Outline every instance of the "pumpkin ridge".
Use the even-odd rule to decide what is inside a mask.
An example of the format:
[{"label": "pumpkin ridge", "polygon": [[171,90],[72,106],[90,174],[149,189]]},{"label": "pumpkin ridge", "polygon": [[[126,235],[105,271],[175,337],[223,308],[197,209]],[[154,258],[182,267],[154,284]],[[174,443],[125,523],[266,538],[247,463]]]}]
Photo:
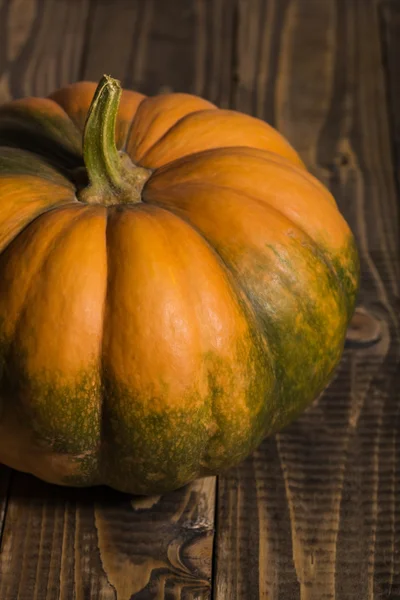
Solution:
[{"label": "pumpkin ridge", "polygon": [[3,254],[16,239],[21,235],[34,223],[41,217],[53,211],[61,210],[66,207],[79,206],[77,200],[73,200],[61,205],[51,206],[42,210],[37,214],[28,222],[9,240],[7,242],[4,247],[1,248],[0,253]]},{"label": "pumpkin ridge", "polygon": [[99,409],[100,413],[99,426],[99,439],[98,462],[99,475],[101,480],[105,482],[105,477],[103,477],[103,472],[105,465],[104,453],[106,424],[105,421],[106,417],[105,404],[105,394],[107,394],[106,385],[106,370],[104,356],[104,344],[106,320],[107,308],[110,285],[110,249],[108,241],[109,237],[110,221],[110,207],[106,207],[105,241],[106,261],[106,282],[104,299],[103,304],[103,313],[99,361],[100,383],[99,398],[100,404]]},{"label": "pumpkin ridge", "polygon": [[[129,136],[129,144],[127,144],[128,154],[132,155],[135,161],[138,160],[137,156],[143,157],[144,152],[142,148],[139,155],[138,152],[139,149],[146,140],[149,144],[148,138],[154,138],[154,142],[150,143],[150,148],[169,130],[181,119],[189,114],[211,108],[216,109],[215,105],[207,100],[191,94],[177,92],[169,94],[161,94],[151,97],[146,97],[144,102],[140,106],[135,114],[133,126]],[[166,127],[161,126],[161,133],[155,138],[153,128],[160,119],[162,123],[166,120]],[[184,105],[183,115],[171,117],[177,107],[177,100]],[[187,100],[191,105],[191,101],[199,102],[204,106],[185,106]],[[135,130],[137,124],[137,138],[132,137],[133,130]],[[132,152],[129,151],[132,145]]]},{"label": "pumpkin ridge", "polygon": [[[219,262],[226,272],[240,304],[246,307],[246,315],[251,316],[252,323],[261,326],[261,330],[264,331],[263,320],[256,309],[253,300],[241,282],[240,278],[236,276],[232,265],[227,262],[212,242],[207,238],[206,234],[178,209],[174,210],[172,206],[162,206],[163,209],[172,213],[186,223],[199,234],[207,245],[216,256]],[[282,216],[290,223],[293,228],[296,228],[310,240],[312,246],[316,248],[316,244],[308,234],[290,220],[278,210],[268,204],[265,204],[260,200],[249,195],[247,197],[254,201],[265,209],[277,213]],[[272,364],[274,376],[276,377],[276,362],[279,357],[273,356],[268,339],[263,332],[262,338],[264,342],[264,349],[270,358]],[[213,187],[223,189],[231,189],[226,186],[218,185],[213,185]],[[325,265],[334,273],[331,265]],[[151,204],[153,202],[146,202],[145,195],[142,201]],[[194,186],[202,184],[196,183],[191,184]],[[246,304],[242,303],[244,298],[246,299]],[[152,204],[160,205],[155,202]]]},{"label": "pumpkin ridge", "polygon": [[147,100],[148,96],[144,96],[137,109],[135,114],[131,120],[131,121],[128,128],[126,138],[121,150],[125,152],[129,155],[128,148],[128,144],[130,140],[131,134],[137,118],[141,105]]},{"label": "pumpkin ridge", "polygon": [[[0,177],[9,175],[20,176],[28,175],[39,177],[59,186],[65,187],[70,190],[75,189],[69,177],[69,174],[65,174],[62,168],[52,164],[49,160],[33,152],[9,146],[0,146]],[[22,168],[21,167],[20,161],[24,161]]]},{"label": "pumpkin ridge", "polygon": [[[155,141],[137,161],[138,164],[145,160],[148,153],[152,151],[156,145],[162,141],[170,132],[182,122],[193,115],[204,112],[216,112],[220,110],[219,108],[211,109],[206,108],[193,111],[188,113],[179,118],[171,127],[166,130],[160,138]],[[186,156],[192,156],[191,154]],[[154,119],[152,123],[156,120]]]},{"label": "pumpkin ridge", "polygon": [[[252,326],[259,324],[260,319],[251,299],[240,280],[234,273],[232,268],[223,257],[218,250],[206,236],[204,232],[181,213],[172,209],[172,207],[161,207],[170,212],[186,223],[188,225],[200,235],[204,242],[212,252],[223,270],[224,270],[234,291],[239,304],[247,317],[251,319]],[[267,354],[272,364],[274,376],[275,374],[275,357],[273,357],[267,339],[262,335],[264,350]]]},{"label": "pumpkin ridge", "polygon": [[[214,108],[216,109],[206,109],[195,111],[186,115],[177,121],[169,130],[164,133],[158,141],[141,156],[140,160],[144,166],[148,165],[152,168],[159,168],[167,165],[176,160],[192,156],[203,151],[224,148],[236,148],[240,147],[252,150],[261,150],[268,151],[272,154],[285,159],[291,164],[296,165],[306,171],[305,167],[300,157],[285,137],[269,124],[255,117],[233,110]],[[184,122],[196,117],[201,113],[208,113],[209,120],[202,123],[204,129],[213,130],[218,128],[218,123],[213,122],[215,116],[222,115],[220,121],[224,117],[228,117],[231,119],[245,119],[246,123],[230,123],[230,127],[228,131],[237,130],[242,133],[241,142],[246,135],[246,124],[250,124],[261,128],[257,140],[250,141],[247,137],[246,143],[224,145],[224,140],[226,143],[226,136],[222,135],[220,139],[211,141],[211,146],[207,143],[205,148],[198,150],[192,150],[169,160],[160,165],[154,165],[149,162],[149,154],[155,150],[157,152],[157,146],[162,144],[167,136],[172,135]],[[270,136],[268,147],[260,146],[261,141],[263,142]],[[279,148],[273,150],[269,147],[279,142]],[[175,140],[170,140],[173,148],[172,141],[179,146],[177,135]],[[198,123],[194,120],[190,125],[197,128]],[[250,132],[254,135],[254,130]],[[264,126],[264,132],[261,130]]]},{"label": "pumpkin ridge", "polygon": [[[170,206],[161,206],[153,202],[156,206],[171,213],[192,228],[202,239],[204,244],[207,246],[214,256],[219,265],[226,275],[238,302],[247,317],[251,318],[252,325],[256,325],[258,321],[258,316],[255,310],[252,302],[244,288],[239,278],[235,277],[232,269],[218,250],[206,236],[206,235],[201,229],[191,222],[189,218],[177,210],[176,211]],[[263,336],[264,344],[264,349],[270,357],[272,357],[268,343]],[[147,202],[148,205],[152,205],[151,202]]]},{"label": "pumpkin ridge", "polygon": [[[9,357],[7,358],[12,350],[12,341],[23,316],[29,292],[34,285],[36,276],[40,269],[47,255],[47,252],[51,252],[53,239],[46,249],[46,254],[42,256],[42,260],[39,261],[31,275],[31,279],[28,285],[24,299],[20,304],[16,312],[16,317],[10,330],[10,320],[8,320],[8,330],[6,334],[6,328],[4,324],[4,319],[0,318],[0,385],[4,385],[3,377]],[[14,240],[15,240],[27,230],[32,224],[36,222],[40,215],[39,215],[24,227],[1,254],[1,258],[7,257],[7,251],[10,251],[10,246]],[[62,228],[62,232],[69,227],[72,223],[68,223]],[[51,210],[56,210],[53,206]],[[0,399],[0,409],[2,404]]]},{"label": "pumpkin ridge", "polygon": [[[83,216],[82,211],[77,210],[77,214],[57,233],[55,237],[50,243],[43,254],[42,259],[38,264],[35,270],[35,274],[33,274],[25,295],[25,302],[21,305],[18,318],[16,319],[13,334],[15,334],[25,313],[27,299],[31,290],[35,284],[35,279],[37,274],[51,258],[52,251],[62,242],[61,238],[74,227],[75,223]],[[28,224],[26,229],[27,229],[38,219],[35,219]],[[56,207],[60,209],[64,207]],[[39,218],[43,215],[39,215]],[[83,209],[87,212],[87,210]]]},{"label": "pumpkin ridge", "polygon": [[[268,150],[246,146],[221,146],[217,148],[211,148],[180,157],[154,170],[153,179],[163,175],[164,171],[178,167],[194,160],[198,157],[209,155],[220,155],[225,156],[238,151],[245,156],[250,156],[285,167],[293,171],[315,187],[323,196],[327,202],[337,208],[337,203],[328,189],[311,173],[305,169],[297,165],[290,162],[287,158],[276,153]],[[211,183],[209,184],[230,189],[235,188],[218,184]],[[183,181],[179,185],[187,182]],[[195,183],[195,181],[189,183]]]},{"label": "pumpkin ridge", "polygon": [[[265,202],[247,192],[242,194],[265,209],[278,214],[290,223],[291,227],[300,231],[308,239],[313,247],[314,251],[336,277],[338,281],[343,299],[346,300],[346,291],[341,277],[339,277],[338,272],[340,269],[339,265],[335,263],[335,258],[330,256],[330,252],[324,250],[319,246],[319,241],[312,238],[299,223],[295,223],[289,219],[289,217],[276,207],[271,205],[269,202]],[[206,241],[207,239],[200,229],[196,228],[194,224],[188,219],[186,220],[180,212],[175,212],[171,205],[166,205],[160,204],[155,201],[147,200],[145,194],[146,186],[150,184],[150,179],[146,183],[143,190],[143,196],[142,201],[149,204],[155,204],[169,210],[184,220],[199,232]],[[237,194],[239,193],[234,188],[225,185],[210,183],[206,182],[206,186],[217,190],[222,189],[229,190]],[[205,185],[198,181],[194,181],[189,183],[184,182],[168,189],[173,194],[174,187],[179,188],[186,186],[194,187]],[[211,243],[211,247],[216,251],[214,247]]]},{"label": "pumpkin ridge", "polygon": [[[27,241],[27,254],[37,251],[26,287],[18,297],[20,307],[11,304],[16,318],[9,351],[3,346],[3,352],[8,352],[7,363],[13,378],[2,382],[9,387],[2,389],[2,395],[20,397],[19,406],[28,432],[31,431],[26,451],[32,443],[32,451],[41,450],[45,462],[47,454],[54,452],[54,458],[64,460],[66,469],[68,462],[73,472],[87,483],[97,477],[100,380],[99,359],[101,355],[100,344],[91,342],[100,330],[86,327],[84,317],[79,316],[77,323],[83,323],[89,339],[84,338],[80,348],[90,348],[90,354],[86,352],[68,356],[60,353],[61,363],[46,356],[49,345],[58,353],[58,344],[51,331],[52,319],[48,320],[42,284],[48,273],[52,282],[56,279],[59,264],[55,257],[60,256],[68,261],[67,244],[74,252],[75,258],[80,254],[80,236],[95,222],[95,229],[89,233],[91,241],[87,247],[92,249],[104,230],[106,210],[87,208],[75,212],[71,210],[65,214],[62,224],[52,217],[52,224],[57,226],[47,244],[40,243],[40,226],[35,230]],[[67,275],[68,289],[73,294],[66,297],[62,290],[56,290],[60,297],[56,302],[61,310],[56,325],[58,333],[62,335],[64,317],[69,314],[71,297],[74,317],[81,313],[75,294],[74,270],[69,266]],[[49,338],[42,343],[32,306],[38,307]],[[80,278],[91,269],[91,254],[86,254],[84,271],[80,271]],[[101,296],[92,297],[96,304],[95,312],[101,315]],[[85,304],[83,308],[87,310],[93,300],[88,287],[83,298],[89,300],[89,306]],[[41,357],[37,363],[34,352],[38,344]],[[74,335],[74,326],[69,328],[69,338]],[[3,304],[1,313],[6,315],[7,304]],[[103,289],[102,278],[97,277],[101,284],[99,289]],[[61,478],[62,470],[56,475]]]},{"label": "pumpkin ridge", "polygon": [[[269,420],[272,401],[265,402],[275,385],[272,367],[254,323],[249,321],[243,309],[243,299],[238,298],[236,288],[219,258],[206,240],[178,216],[160,207],[140,205],[109,209],[109,213],[115,213],[118,218],[127,213],[149,212],[153,221],[161,214],[170,215],[167,223],[173,221],[187,228],[206,251],[207,255],[211,253],[220,274],[235,308],[233,314],[240,315],[240,320],[234,328],[234,337],[232,341],[238,349],[238,354],[225,348],[221,355],[219,350],[209,352],[207,340],[201,355],[195,354],[205,377],[209,371],[215,371],[216,385],[202,391],[197,384],[190,385],[169,402],[169,387],[161,388],[160,392],[154,392],[152,387],[142,387],[143,391],[137,403],[131,386],[122,379],[109,363],[105,377],[104,386],[107,392],[107,403],[104,412],[108,443],[112,445],[103,462],[103,471],[108,472],[109,484],[118,487],[125,486],[123,472],[146,476],[143,463],[150,472],[169,470],[172,481],[182,486],[187,480],[174,479],[179,469],[186,472],[192,463],[196,472],[193,476],[198,476],[198,458],[203,456],[203,462],[214,472],[213,464],[228,454],[233,456],[237,451],[242,456]],[[153,434],[159,453],[165,452],[163,466],[156,467],[155,448],[152,453],[149,444]],[[235,392],[234,384],[240,383],[240,389],[234,397],[241,397],[236,409],[230,406],[229,391]],[[243,411],[249,413],[248,419],[236,430],[231,421],[239,418]],[[172,247],[176,245],[164,225],[160,226],[154,221],[165,240],[173,242]],[[166,428],[175,431],[176,439],[171,439],[162,433]],[[214,437],[214,421],[220,423],[220,433]],[[108,320],[107,329],[111,340],[112,334],[112,323]],[[114,240],[122,232],[113,230]],[[235,369],[236,360],[244,366]],[[175,458],[179,450],[179,461],[175,465]],[[213,455],[214,448],[218,452],[217,459]],[[164,386],[170,386],[169,377]],[[219,387],[223,396],[217,396]],[[129,230],[125,229],[125,234],[129,237]],[[188,451],[193,454],[189,461]],[[104,355],[109,357],[109,348]],[[121,471],[121,460],[125,466]],[[136,481],[131,485],[140,486]],[[172,461],[169,467],[167,458]]]},{"label": "pumpkin ridge", "polygon": [[[183,121],[193,115],[203,112],[217,112],[221,110],[218,108],[213,109],[207,108],[201,109],[184,115],[180,118],[156,141],[147,149],[145,153],[138,162],[145,160],[148,153],[159,143],[164,140],[165,137],[175,128]],[[181,157],[175,160],[179,160],[183,158],[193,156],[193,154],[189,154],[184,157]],[[160,169],[174,162],[174,160],[160,167]]]},{"label": "pumpkin ridge", "polygon": [[[283,212],[276,207],[272,206],[268,201],[264,203],[261,199],[246,193],[246,197],[257,203],[260,206],[271,212],[278,214],[290,223],[291,227],[301,232],[304,237],[308,239],[309,243],[312,248],[312,253],[319,258],[336,278],[338,283],[343,300],[344,302],[346,299],[346,295],[342,280],[338,277],[337,268],[334,263],[334,259],[328,251],[324,251],[318,240],[312,238],[307,232],[299,223],[295,223],[288,218]],[[233,190],[234,189],[227,186],[214,186],[217,187]]]},{"label": "pumpkin ridge", "polygon": [[[50,98],[23,98],[23,99],[11,101],[0,107],[0,139],[2,144],[8,146],[15,146],[14,137],[18,144],[18,148],[32,151],[36,154],[46,157],[50,162],[53,158],[56,163],[65,161],[71,166],[77,167],[83,164],[81,153],[81,135],[78,128],[63,108],[56,102]],[[36,105],[42,102],[44,111],[45,105],[57,107],[58,114],[54,116],[55,122],[45,119]],[[63,131],[63,128],[56,124],[61,119],[68,132]],[[29,113],[29,101],[35,101],[35,105]],[[32,144],[31,136],[35,138],[36,143]],[[22,126],[22,134],[17,132]],[[67,145],[62,144],[67,139]],[[4,139],[4,130],[6,135]]]},{"label": "pumpkin ridge", "polygon": [[211,242],[207,238],[203,231],[188,219],[186,216],[177,210],[175,210],[170,206],[161,205],[155,202],[146,201],[143,195],[143,203],[152,206],[156,206],[171,213],[186,224],[200,236],[203,242],[215,256],[214,257],[223,270],[225,271],[239,301],[240,301],[240,294],[239,292],[242,288],[240,282],[235,279],[229,266]]},{"label": "pumpkin ridge", "polygon": [[[270,315],[265,315],[258,305],[259,303],[257,296],[252,294],[250,289],[246,289],[246,287],[239,282],[240,278],[236,272],[234,265],[230,265],[226,262],[214,245],[213,248],[218,254],[231,274],[233,280],[238,282],[243,293],[252,308],[251,312],[261,332],[262,338],[264,342],[264,347],[268,347],[268,353],[273,367],[273,371],[277,386],[276,391],[282,405],[288,413],[292,413],[292,409],[290,405],[290,399],[283,394],[286,390],[287,384],[285,377],[280,368],[280,354],[276,347],[274,328],[276,324]],[[292,294],[302,311],[312,323],[318,318],[318,311],[307,300],[302,299],[301,290],[295,290],[291,284],[289,275],[279,272],[279,279],[282,285]],[[335,279],[336,289],[340,297],[341,303],[345,304],[346,300],[338,278],[330,266],[323,260],[323,264],[329,272]],[[280,426],[281,415],[276,410],[275,420],[271,420],[269,434],[275,432]],[[302,406],[296,406],[290,420],[299,412],[304,408]],[[317,389],[317,395],[321,392],[323,388],[319,386]],[[316,247],[315,243],[310,240],[314,250]],[[315,259],[321,260],[316,252]]]},{"label": "pumpkin ridge", "polygon": [[77,120],[73,118],[70,114],[65,108],[65,107],[61,102],[62,98],[59,98],[59,93],[67,89],[71,86],[80,86],[93,85],[93,93],[97,85],[98,84],[89,80],[84,80],[79,82],[70,84],[61,88],[59,88],[50,94],[45,97],[45,98],[50,100],[58,105],[64,111],[74,124],[80,135],[82,135],[82,131],[79,125]]}]

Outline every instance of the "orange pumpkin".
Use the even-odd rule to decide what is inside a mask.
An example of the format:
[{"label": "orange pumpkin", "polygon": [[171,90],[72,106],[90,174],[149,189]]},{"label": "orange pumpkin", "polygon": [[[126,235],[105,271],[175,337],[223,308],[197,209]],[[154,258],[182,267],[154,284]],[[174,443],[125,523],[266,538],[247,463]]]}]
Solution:
[{"label": "orange pumpkin", "polygon": [[286,425],[323,390],[341,356],[346,328],[353,311],[358,282],[358,260],[353,238],[331,195],[306,169],[289,143],[269,125],[245,114],[219,109],[206,100],[182,93],[148,97],[121,89],[117,81],[105,76],[98,85],[86,82],[74,84],[45,98],[20,99],[0,107],[0,462],[59,484],[90,485],[103,483],[132,493],[158,493],[179,487],[196,477],[215,473],[243,459],[267,435]]}]

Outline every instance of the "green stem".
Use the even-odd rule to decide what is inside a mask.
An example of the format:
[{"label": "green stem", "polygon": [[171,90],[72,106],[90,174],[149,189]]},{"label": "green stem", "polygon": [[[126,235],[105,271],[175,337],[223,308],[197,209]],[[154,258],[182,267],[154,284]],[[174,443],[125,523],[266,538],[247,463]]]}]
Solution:
[{"label": "green stem", "polygon": [[79,195],[79,199],[88,203],[99,203],[107,205],[121,203],[135,203],[141,201],[141,191],[150,174],[150,170],[135,166],[125,153],[118,151],[115,140],[117,114],[122,90],[119,82],[111,77],[104,75],[100,81],[95,93],[88,113],[83,136],[83,157],[90,183],[88,187],[82,190]]}]

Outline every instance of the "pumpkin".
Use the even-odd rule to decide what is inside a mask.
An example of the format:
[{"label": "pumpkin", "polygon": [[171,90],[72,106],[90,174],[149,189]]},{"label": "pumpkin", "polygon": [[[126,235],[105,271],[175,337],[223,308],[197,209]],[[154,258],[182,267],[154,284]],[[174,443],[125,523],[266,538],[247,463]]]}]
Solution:
[{"label": "pumpkin", "polygon": [[152,494],[175,489],[198,477],[217,473],[243,459],[267,436],[291,422],[327,385],[341,356],[348,323],[353,311],[360,272],[354,239],[331,194],[306,169],[291,145],[267,123],[242,113],[220,109],[200,97],[175,93],[148,98],[136,92],[122,91],[118,82],[105,75],[97,86],[88,82],[75,83],[44,98],[18,99],[0,107],[0,462],[57,484],[83,486],[105,484],[129,493]]}]

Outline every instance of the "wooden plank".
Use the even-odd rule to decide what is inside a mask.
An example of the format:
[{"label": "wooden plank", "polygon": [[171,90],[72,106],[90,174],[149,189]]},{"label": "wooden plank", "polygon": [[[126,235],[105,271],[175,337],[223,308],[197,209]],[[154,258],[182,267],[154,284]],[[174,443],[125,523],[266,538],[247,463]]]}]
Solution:
[{"label": "wooden plank", "polygon": [[212,551],[215,478],[200,480],[176,492],[160,497],[134,499],[106,488],[79,490],[48,485],[28,475],[16,474],[9,502],[4,532],[0,565],[0,597],[5,600],[32,598],[40,600],[99,598],[123,600],[153,598],[205,598],[209,594]]},{"label": "wooden plank", "polygon": [[273,439],[266,440],[250,459],[218,480],[216,598],[267,598],[271,600],[373,600],[400,597],[400,560],[398,551],[400,534],[398,438],[399,424],[399,322],[398,318],[399,252],[398,200],[394,183],[392,150],[388,116],[377,5],[371,0],[326,1],[314,0],[239,0],[238,63],[238,84],[232,96],[236,108],[272,120],[299,150],[312,171],[331,188],[356,235],[362,260],[362,286],[358,302],[363,306],[354,322],[340,367],[329,389],[297,422]]},{"label": "wooden plank", "polygon": [[[0,562],[0,596],[2,600],[33,598],[37,600],[98,598],[123,600],[172,599],[192,600],[210,598],[215,497],[215,478],[201,480],[175,493],[143,502],[102,488],[84,491],[59,488],[45,484],[27,475],[14,473],[6,518]],[[78,3],[67,0],[10,0],[0,5],[0,87],[2,102],[12,96],[48,94],[54,87],[83,78],[97,80],[105,71],[121,79],[125,86],[149,93],[174,90],[201,94],[222,105],[229,103],[232,50],[233,4],[228,0],[181,0],[167,3],[162,0],[150,0]],[[18,47],[11,59],[2,52],[2,41],[7,33],[7,43]]]},{"label": "wooden plank", "polygon": [[399,106],[400,98],[400,63],[399,59],[400,53],[400,3],[390,0],[381,5],[382,30],[384,46],[384,66],[386,70],[387,80],[387,87],[390,110],[390,123],[396,159],[396,171],[398,180],[400,186],[400,110]]},{"label": "wooden plank", "polygon": [[[399,58],[400,54],[400,6],[398,2],[390,1],[380,4],[383,45],[383,64],[385,69],[389,107],[389,123],[393,144],[398,196],[400,195],[400,72]],[[399,561],[396,554],[385,563],[381,559],[381,570],[385,573],[384,564],[389,572],[390,586],[386,586],[392,594],[393,598],[400,597]],[[394,496],[391,506],[392,518],[395,522],[394,533],[392,529],[390,538],[394,552],[399,544],[399,528],[396,522],[398,518],[398,500]],[[392,472],[389,480],[393,496],[398,494],[398,470],[396,457],[392,455],[392,459],[386,468]],[[392,444],[396,447],[397,437],[394,428],[398,423],[397,413],[394,427],[392,424]],[[399,295],[395,307],[399,314]],[[397,392],[400,388],[399,383],[399,376],[397,376]],[[399,210],[399,203],[397,209]]]},{"label": "wooden plank", "polygon": [[7,0],[0,6],[0,103],[13,98],[34,95],[46,95],[55,89],[72,81],[79,79],[82,53],[88,15],[89,1],[72,2],[49,0]]},{"label": "wooden plank", "polygon": [[[88,40],[86,48],[87,57],[84,61],[83,79],[98,80],[104,72],[120,79],[127,88],[136,89],[148,95],[172,91],[192,93],[203,96],[222,106],[227,105],[230,98],[232,49],[234,14],[234,3],[230,0],[176,0],[172,2],[161,0],[119,0],[112,9],[108,3],[95,3],[91,17]],[[119,50],[110,51],[111,47]]]}]

